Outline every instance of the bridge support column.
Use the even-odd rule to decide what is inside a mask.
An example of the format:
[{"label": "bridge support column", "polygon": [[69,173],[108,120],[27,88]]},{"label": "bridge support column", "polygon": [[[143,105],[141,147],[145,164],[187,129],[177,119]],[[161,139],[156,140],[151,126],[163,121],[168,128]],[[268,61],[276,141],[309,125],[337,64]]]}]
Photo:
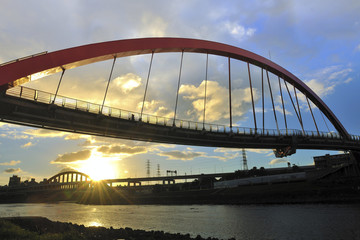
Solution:
[{"label": "bridge support column", "polygon": [[163,181],[163,185],[168,184],[168,185],[173,184],[175,184],[175,180],[173,179],[164,179]]},{"label": "bridge support column", "polygon": [[360,176],[360,152],[356,151],[350,151],[350,159],[352,163],[352,167],[354,171],[353,171],[355,175],[356,176]]},{"label": "bridge support column", "polygon": [[129,182],[128,183],[129,188],[130,187],[132,183],[133,185],[134,186],[138,186],[136,185],[141,186],[141,182],[131,181]]}]

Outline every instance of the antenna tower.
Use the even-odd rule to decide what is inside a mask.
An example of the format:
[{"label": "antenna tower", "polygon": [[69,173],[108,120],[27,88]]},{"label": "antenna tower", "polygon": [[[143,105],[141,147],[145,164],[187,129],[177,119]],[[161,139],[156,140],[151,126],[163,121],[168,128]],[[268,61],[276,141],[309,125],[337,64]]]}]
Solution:
[{"label": "antenna tower", "polygon": [[243,161],[242,159],[243,165],[243,170],[247,171],[248,170],[247,159],[246,152],[244,148],[242,150]]}]

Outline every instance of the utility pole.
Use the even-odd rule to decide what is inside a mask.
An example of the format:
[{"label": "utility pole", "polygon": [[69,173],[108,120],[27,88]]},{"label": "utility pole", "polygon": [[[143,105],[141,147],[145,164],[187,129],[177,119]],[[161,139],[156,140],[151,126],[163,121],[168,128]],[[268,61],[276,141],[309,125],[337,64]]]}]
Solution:
[{"label": "utility pole", "polygon": [[248,170],[247,159],[246,152],[244,148],[242,150],[243,161],[242,159],[243,163],[243,170],[247,171]]}]

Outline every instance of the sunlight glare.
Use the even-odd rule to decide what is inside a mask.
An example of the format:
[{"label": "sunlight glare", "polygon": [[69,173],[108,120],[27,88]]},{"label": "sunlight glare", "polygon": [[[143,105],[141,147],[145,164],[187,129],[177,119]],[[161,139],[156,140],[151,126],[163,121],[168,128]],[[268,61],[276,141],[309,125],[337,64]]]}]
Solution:
[{"label": "sunlight glare", "polygon": [[100,156],[93,156],[88,159],[88,160],[81,164],[79,171],[89,175],[92,179],[93,180],[97,181],[105,179],[112,179],[116,178],[116,167],[112,158],[107,158]]}]

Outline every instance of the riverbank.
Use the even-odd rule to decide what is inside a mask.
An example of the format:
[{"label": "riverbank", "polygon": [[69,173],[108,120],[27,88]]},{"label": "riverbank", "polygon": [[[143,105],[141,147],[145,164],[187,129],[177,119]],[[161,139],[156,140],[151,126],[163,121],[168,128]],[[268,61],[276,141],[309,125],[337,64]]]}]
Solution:
[{"label": "riverbank", "polygon": [[[61,239],[74,240],[83,240],[113,239],[136,240],[204,240],[206,239],[199,236],[195,238],[191,238],[189,234],[179,234],[181,233],[174,234],[161,231],[152,231],[136,230],[129,228],[121,228],[119,229],[99,227],[85,227],[84,225],[80,225],[69,223],[55,222],[43,217],[10,217],[8,218],[0,218],[0,239],[5,240],[9,239],[44,240],[50,239],[53,240]],[[205,238],[208,240],[220,240],[217,238]]]},{"label": "riverbank", "polygon": [[298,182],[241,186],[234,188],[212,189],[183,190],[163,189],[156,186],[154,188],[148,187],[121,187],[111,188],[104,184],[95,185],[94,188],[43,191],[29,192],[6,192],[0,193],[0,203],[52,203],[62,201],[68,201],[83,204],[114,205],[135,205],[154,204],[171,205],[204,204],[234,204],[238,205],[249,204],[298,204],[321,203],[356,203],[360,202],[360,186],[359,182],[345,183],[315,183],[302,181],[304,182]]}]

